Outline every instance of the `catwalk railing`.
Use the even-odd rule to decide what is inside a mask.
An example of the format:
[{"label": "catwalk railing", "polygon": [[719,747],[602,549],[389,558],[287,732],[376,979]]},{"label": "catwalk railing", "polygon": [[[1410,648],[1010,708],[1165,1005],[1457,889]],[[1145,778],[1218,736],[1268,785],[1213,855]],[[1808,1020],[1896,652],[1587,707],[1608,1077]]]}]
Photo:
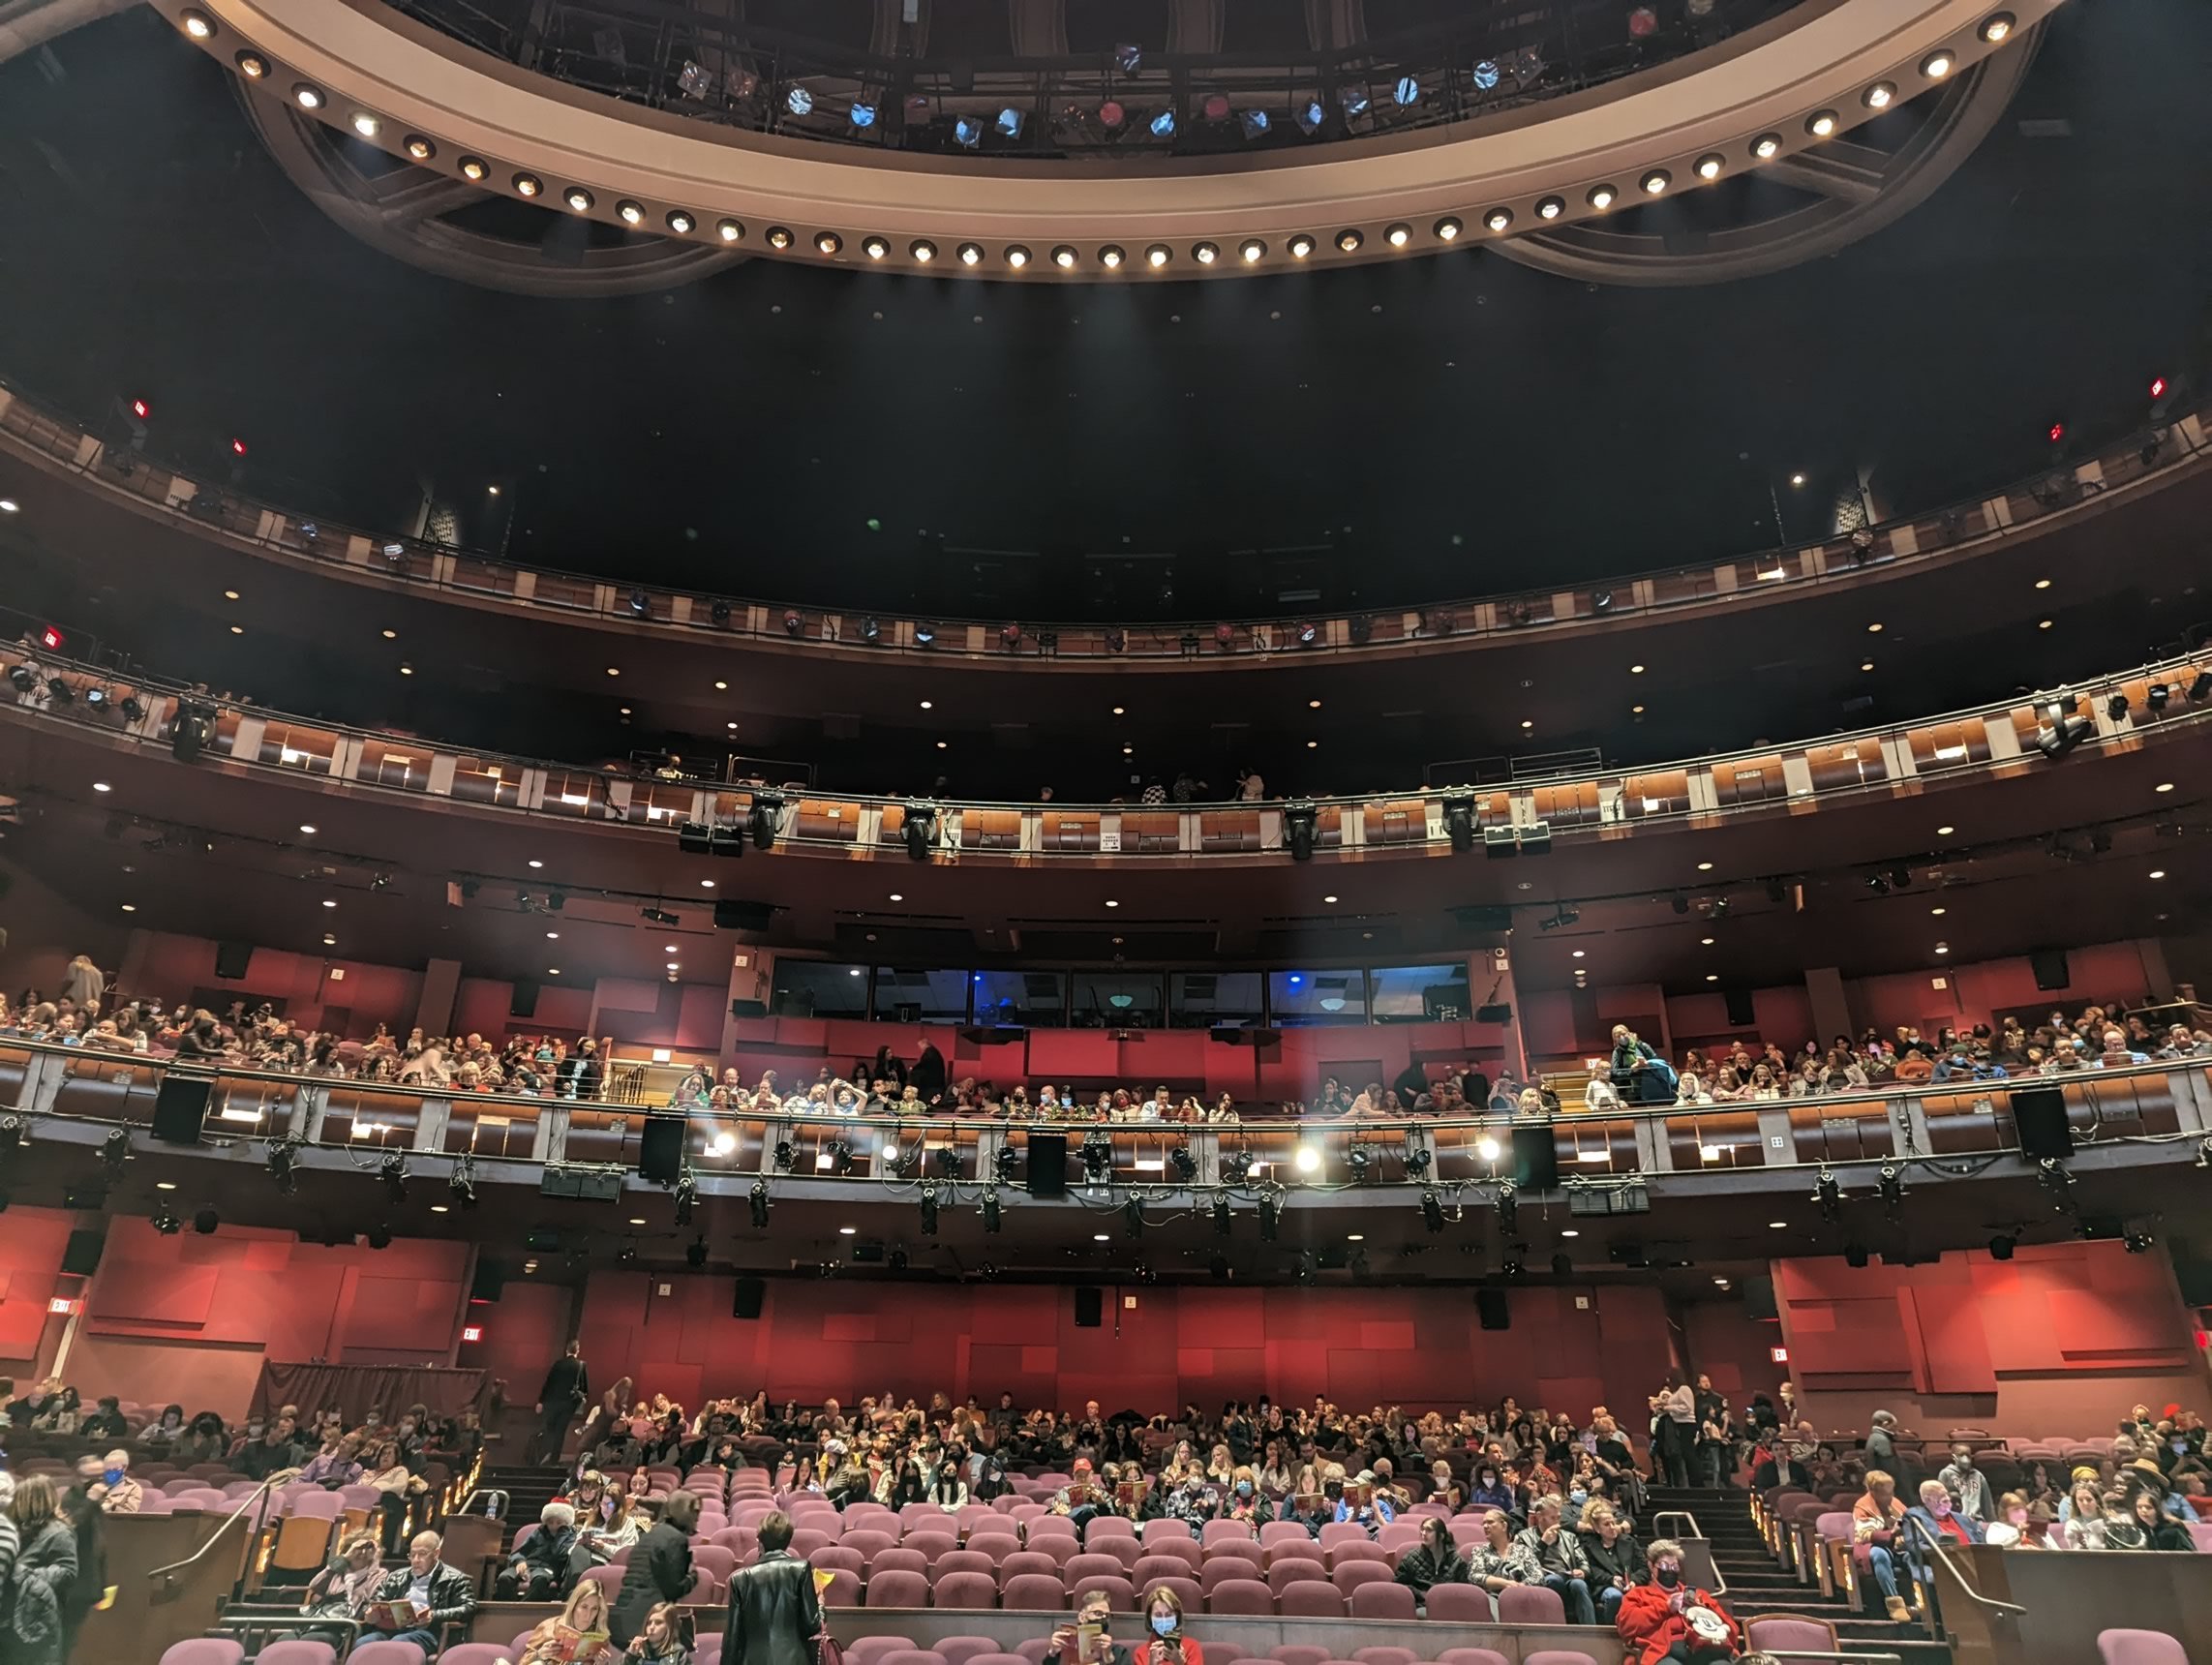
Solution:
[{"label": "catwalk railing", "polygon": [[1638,827],[1707,826],[1728,816],[1794,812],[1821,802],[1918,792],[1931,783],[2003,775],[2053,764],[2052,751],[2133,749],[2212,722],[2212,650],[2016,700],[1851,734],[1632,770],[1592,771],[1511,786],[1429,788],[1370,797],[1179,805],[990,804],[833,796],[801,788],[730,788],[455,747],[228,704],[173,683],[126,679],[20,646],[0,650],[0,718],[102,734],[134,746],[379,794],[397,794],[553,820],[623,825],[682,835],[687,849],[737,856],[765,836],[774,850],[1027,863],[1071,859],[1123,862],[1265,856],[1482,848],[1537,855],[1559,837],[1611,835]]},{"label": "catwalk railing", "polygon": [[119,449],[0,384],[0,449],[12,449],[193,528],[287,563],[476,605],[572,620],[582,616],[644,632],[715,643],[775,645],[792,651],[1015,663],[1030,668],[1139,661],[1213,663],[1253,656],[1389,653],[1725,606],[1752,605],[1894,574],[1901,568],[2006,546],[2086,504],[2200,465],[2211,452],[2200,409],[2174,413],[2088,458],[2056,466],[1999,491],[1834,538],[1720,560],[1538,590],[1348,615],[1108,624],[969,620],[803,607],[598,579],[587,575],[513,564],[477,552],[348,527],[253,500]]},{"label": "catwalk railing", "polygon": [[682,1116],[686,1166],[701,1188],[736,1194],[752,1180],[1024,1186],[1032,1140],[1064,1138],[1070,1187],[1328,1193],[1420,1186],[1494,1198],[1548,1142],[1561,1188],[1618,1193],[1639,1181],[1773,1170],[1851,1170],[1863,1190],[1869,1166],[1960,1174],[2021,1148],[2012,1096],[2053,1087],[2061,1093],[2076,1154],[2127,1148],[2196,1162],[2212,1141],[2212,1057],[1863,1094],[1708,1105],[1649,1105],[1600,1112],[1397,1120],[1253,1117],[1238,1124],[1015,1120],[946,1116],[889,1118],[818,1113],[656,1109],[205,1067],[0,1036],[0,1100],[24,1144],[95,1142],[114,1126],[147,1135],[165,1079],[207,1083],[203,1144],[253,1148],[296,1140],[296,1154],[359,1165],[395,1151],[470,1162],[487,1179],[510,1166],[635,1174],[648,1123]]}]

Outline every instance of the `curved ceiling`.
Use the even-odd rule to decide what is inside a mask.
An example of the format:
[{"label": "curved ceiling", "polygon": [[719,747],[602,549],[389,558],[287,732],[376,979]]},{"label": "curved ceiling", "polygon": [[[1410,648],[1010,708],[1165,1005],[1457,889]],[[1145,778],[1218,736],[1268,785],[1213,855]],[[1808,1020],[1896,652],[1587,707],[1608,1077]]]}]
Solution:
[{"label": "curved ceiling", "polygon": [[387,8],[338,0],[157,0],[210,55],[283,92],[305,111],[419,166],[613,225],[793,258],[919,273],[953,267],[1012,279],[1246,274],[1446,251],[1457,242],[1601,218],[1625,203],[1695,188],[1810,152],[1996,54],[2015,53],[2059,0],[1874,0],[1799,7],[1737,38],[1630,81],[1445,128],[1318,146],[1288,166],[1272,155],[1175,162],[1142,169],[1076,164],[1038,166],[848,150],[705,125],[582,92],[470,49]]}]

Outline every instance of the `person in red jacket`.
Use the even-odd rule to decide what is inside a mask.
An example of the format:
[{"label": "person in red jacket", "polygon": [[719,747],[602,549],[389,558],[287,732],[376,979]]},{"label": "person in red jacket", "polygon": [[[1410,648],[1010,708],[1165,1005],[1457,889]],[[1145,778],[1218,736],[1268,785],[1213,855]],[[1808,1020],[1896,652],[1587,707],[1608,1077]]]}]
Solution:
[{"label": "person in red jacket", "polygon": [[1682,1544],[1669,1538],[1652,1541],[1646,1555],[1652,1581],[1631,1588],[1622,1598],[1615,1624],[1626,1648],[1629,1665],[1660,1665],[1661,1661],[1691,1662],[1733,1660],[1742,1652],[1742,1635],[1736,1622],[1711,1593],[1683,1582]]}]

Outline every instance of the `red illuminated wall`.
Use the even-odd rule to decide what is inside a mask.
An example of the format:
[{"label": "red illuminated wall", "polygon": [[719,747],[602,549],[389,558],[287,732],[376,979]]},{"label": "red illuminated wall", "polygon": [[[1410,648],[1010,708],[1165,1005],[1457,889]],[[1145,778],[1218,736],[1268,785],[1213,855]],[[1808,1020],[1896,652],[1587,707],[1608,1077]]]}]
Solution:
[{"label": "red illuminated wall", "polygon": [[59,1269],[75,1217],[66,1211],[16,1206],[0,1215],[0,1373],[25,1383],[37,1376],[50,1343],[47,1302],[57,1291]]},{"label": "red illuminated wall", "polygon": [[[1870,1024],[1888,1031],[1902,1023],[1947,1023],[1960,1027],[1989,1020],[1992,1013],[2027,1006],[2040,1012],[2054,1008],[2076,1014],[2086,1004],[2139,1000],[2153,984],[2137,945],[2132,941],[2092,945],[2068,951],[2070,985],[2062,991],[2038,990],[2029,961],[2021,956],[1929,971],[1846,981],[1844,987],[1854,1024],[1863,1029]],[[1938,991],[1931,984],[1937,976],[1945,977],[1950,986]]]},{"label": "red illuminated wall", "polygon": [[[102,1264],[86,1286],[84,1315],[65,1374],[88,1398],[103,1393],[157,1404],[172,1401],[230,1416],[244,1412],[263,1359],[385,1364],[450,1363],[456,1347],[471,1250],[465,1244],[401,1239],[382,1252],[356,1245],[329,1248],[301,1242],[288,1232],[223,1226],[215,1235],[160,1235],[143,1219],[110,1218]],[[0,1216],[0,1245],[17,1241],[18,1210]]]},{"label": "red illuminated wall", "polygon": [[0,987],[7,989],[11,1001],[32,987],[50,997],[58,990],[68,962],[79,952],[90,954],[98,964],[111,968],[119,962],[128,933],[106,922],[96,922],[38,878],[19,867],[0,862],[4,907],[0,907],[0,924],[5,926],[8,941],[0,951]]},{"label": "red illuminated wall", "polygon": [[1479,1330],[1471,1290],[1106,1287],[1104,1327],[1076,1328],[1072,1288],[984,1285],[956,1287],[772,1279],[760,1320],[732,1317],[733,1277],[594,1274],[582,1310],[585,1354],[595,1383],[633,1374],[642,1392],[663,1391],[689,1405],[707,1394],[747,1394],[764,1385],[773,1399],[854,1401],[861,1394],[974,1394],[988,1404],[1004,1389],[1023,1405],[1077,1408],[1086,1399],[1142,1410],[1268,1393],[1280,1401],[1306,1401],[1320,1392],[1346,1405],[1458,1406],[1515,1393],[1525,1405],[1641,1407],[1667,1362],[1670,1340],[1661,1297],[1656,1289],[1513,1289],[1509,1331]]},{"label": "red illuminated wall", "polygon": [[1884,1407],[1923,1433],[1965,1423],[2039,1438],[2106,1434],[2119,1413],[2137,1401],[2206,1408],[2204,1372],[2165,1254],[2130,1255],[2116,1242],[2017,1248],[2014,1260],[1999,1263],[1982,1252],[1945,1254],[1938,1262],[1900,1269],[1877,1264],[1855,1270],[1839,1257],[1776,1261],[1774,1282],[1793,1375],[1809,1412],[1821,1427],[1864,1427],[1870,1410]]},{"label": "red illuminated wall", "polygon": [[1741,1299],[1697,1301],[1683,1306],[1679,1313],[1690,1371],[1711,1375],[1714,1388],[1740,1408],[1754,1392],[1765,1392],[1772,1398],[1791,1368],[1773,1360],[1772,1349],[1786,1345],[1778,1322],[1751,1318]]},{"label": "red illuminated wall", "polygon": [[209,939],[156,932],[133,933],[116,981],[119,991],[159,996],[170,1004],[190,998],[195,989],[223,989],[246,998],[266,997],[283,1001],[288,1019],[319,1028],[330,1013],[332,1024],[354,1036],[367,1036],[380,1021],[402,1036],[411,1026],[420,997],[421,973],[388,966],[256,948],[242,980],[218,979],[215,968],[217,945]]}]

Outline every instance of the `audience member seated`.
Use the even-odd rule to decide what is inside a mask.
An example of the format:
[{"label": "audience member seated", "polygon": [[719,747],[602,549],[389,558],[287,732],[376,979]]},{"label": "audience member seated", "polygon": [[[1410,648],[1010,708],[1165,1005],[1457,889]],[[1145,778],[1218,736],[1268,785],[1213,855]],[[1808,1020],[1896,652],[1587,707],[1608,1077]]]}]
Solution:
[{"label": "audience member seated", "polygon": [[1060,1665],[1136,1665],[1130,1649],[1113,1641],[1110,1634],[1110,1595],[1106,1589],[1093,1589],[1085,1593],[1070,1623],[1060,1625],[1050,1635],[1046,1658],[1059,1660]]},{"label": "audience member seated", "polygon": [[1615,1626],[1628,1652],[1628,1665],[1656,1665],[1669,1660],[1687,1665],[1693,1661],[1736,1658],[1742,1648],[1742,1635],[1735,1620],[1709,1591],[1689,1586],[1682,1575],[1682,1547],[1673,1539],[1654,1540],[1647,1553],[1651,1581],[1632,1587],[1621,1601]]},{"label": "audience member seated", "polygon": [[1497,1595],[1513,1585],[1543,1583],[1543,1574],[1538,1560],[1514,1534],[1504,1511],[1491,1508],[1482,1516],[1483,1541],[1468,1548],[1470,1579],[1492,1596],[1494,1609]]},{"label": "audience member seated", "polygon": [[[364,1529],[348,1533],[339,1544],[334,1559],[313,1577],[304,1593],[299,1612],[314,1618],[358,1621],[386,1575],[379,1558],[376,1534]],[[323,1641],[342,1649],[353,1633],[343,1626],[328,1629],[311,1629],[301,1633],[307,1639]]]},{"label": "audience member seated", "polygon": [[574,1506],[564,1502],[551,1500],[541,1508],[539,1528],[515,1549],[506,1566],[499,1573],[496,1588],[499,1599],[538,1601],[562,1600],[591,1560],[576,1527]]},{"label": "audience member seated", "polygon": [[1424,1602],[1430,1589],[1439,1584],[1462,1584],[1473,1582],[1469,1559],[1460,1550],[1451,1535],[1447,1522],[1433,1517],[1422,1524],[1420,1542],[1398,1560],[1395,1581],[1412,1589],[1417,1599]]},{"label": "audience member seated", "polygon": [[1940,1544],[1963,1546],[1982,1542],[1981,1524],[1972,1517],[1958,1512],[1948,1487],[1940,1478],[1922,1482],[1919,1491],[1919,1503],[1907,1512],[1925,1535]]},{"label": "audience member seated", "polygon": [[1865,1477],[1866,1490],[1853,1507],[1853,1551],[1855,1563],[1863,1572],[1871,1574],[1884,1598],[1888,1618],[1898,1622],[1909,1620],[1910,1613],[1898,1574],[1901,1567],[1909,1579],[1918,1561],[1905,1539],[1907,1511],[1894,1493],[1894,1479],[1889,1472],[1870,1468]]},{"label": "audience member seated", "polygon": [[475,1611],[476,1599],[473,1581],[464,1572],[440,1561],[442,1540],[439,1533],[419,1532],[409,1543],[406,1565],[390,1571],[373,1591],[367,1615],[371,1621],[360,1633],[361,1642],[385,1639],[413,1642],[422,1649],[426,1657],[435,1657],[447,1625],[466,1625]]},{"label": "audience member seated", "polygon": [[1133,1665],[1205,1665],[1202,1644],[1185,1633],[1182,1600],[1170,1587],[1157,1586],[1145,1600],[1146,1636],[1135,1651]]},{"label": "audience member seated", "polygon": [[1610,1504],[1596,1503],[1584,1512],[1584,1529],[1577,1533],[1589,1562],[1588,1579],[1593,1589],[1598,1623],[1613,1624],[1626,1591],[1645,1581],[1649,1573],[1646,1552]]},{"label": "audience member seated", "polygon": [[652,1608],[638,1634],[631,1640],[623,1665],[692,1665],[693,1653],[683,1641],[684,1619],[676,1603],[662,1602]]},{"label": "audience member seated", "polygon": [[523,1647],[517,1665],[608,1665],[619,1656],[609,1638],[607,1605],[604,1590],[598,1583],[585,1579],[569,1592],[559,1615],[544,1620],[532,1629]]},{"label": "audience member seated", "polygon": [[1936,1476],[1949,1492],[1957,1512],[1985,1526],[1996,1518],[1995,1501],[1987,1478],[1975,1466],[1972,1448],[1964,1442],[1954,1442],[1951,1447],[1951,1462]]},{"label": "audience member seated", "polygon": [[1514,1539],[1539,1575],[1533,1580],[1561,1594],[1569,1623],[1590,1624],[1596,1622],[1594,1606],[1588,1583],[1589,1564],[1578,1537],[1561,1524],[1561,1498],[1548,1495],[1530,1503],[1530,1524]]}]

